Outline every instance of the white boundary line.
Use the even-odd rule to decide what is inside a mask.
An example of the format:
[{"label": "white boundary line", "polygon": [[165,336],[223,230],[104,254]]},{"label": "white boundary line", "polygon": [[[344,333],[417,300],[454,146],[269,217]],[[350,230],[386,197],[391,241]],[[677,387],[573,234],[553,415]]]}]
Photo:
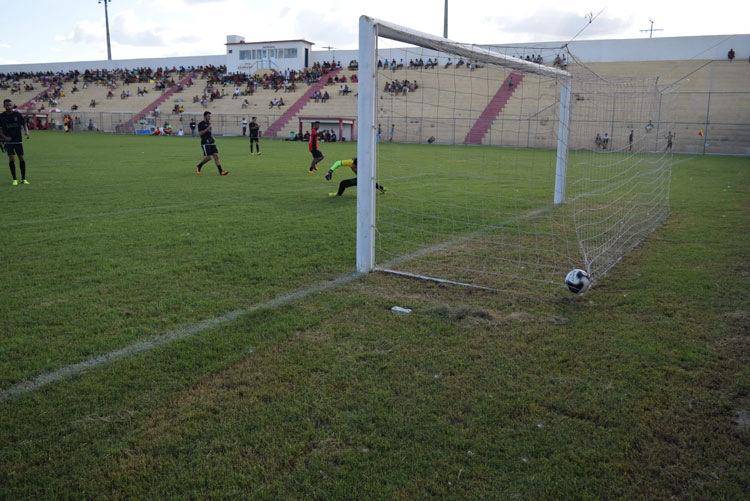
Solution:
[{"label": "white boundary line", "polygon": [[51,384],[80,374],[90,369],[96,368],[155,348],[167,345],[179,340],[188,338],[207,330],[235,320],[240,317],[262,309],[279,307],[316,293],[332,289],[350,282],[362,276],[360,273],[353,272],[319,284],[287,294],[279,296],[266,302],[254,305],[246,309],[232,311],[220,316],[183,327],[172,330],[162,335],[113,351],[92,357],[81,362],[63,367],[57,370],[39,375],[16,384],[7,389],[0,390],[0,403],[22,394],[37,390]]}]

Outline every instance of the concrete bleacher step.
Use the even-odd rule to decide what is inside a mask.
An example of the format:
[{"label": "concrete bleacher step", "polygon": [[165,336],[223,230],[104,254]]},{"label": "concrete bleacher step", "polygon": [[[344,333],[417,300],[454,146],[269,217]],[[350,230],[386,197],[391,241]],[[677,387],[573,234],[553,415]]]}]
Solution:
[{"label": "concrete bleacher step", "polygon": [[135,129],[134,125],[150,113],[152,113],[158,106],[166,101],[177,92],[179,88],[184,88],[188,81],[196,77],[197,71],[189,74],[179,81],[176,85],[165,92],[138,113],[133,116],[133,118],[127,121],[124,126],[124,130],[133,130]]},{"label": "concrete bleacher step", "polygon": [[326,74],[326,81],[322,78],[317,82],[310,86],[306,92],[298,99],[289,105],[288,109],[274,122],[264,131],[264,136],[269,136],[273,137],[277,135],[286,124],[295,116],[300,113],[305,106],[309,103],[313,94],[323,88],[326,84],[327,78],[334,78],[342,71],[342,67],[331,71]]},{"label": "concrete bleacher step", "polygon": [[481,144],[484,137],[490,129],[493,123],[521,84],[524,78],[524,74],[518,73],[511,73],[501,86],[487,105],[485,109],[471,127],[464,140],[464,144]]}]

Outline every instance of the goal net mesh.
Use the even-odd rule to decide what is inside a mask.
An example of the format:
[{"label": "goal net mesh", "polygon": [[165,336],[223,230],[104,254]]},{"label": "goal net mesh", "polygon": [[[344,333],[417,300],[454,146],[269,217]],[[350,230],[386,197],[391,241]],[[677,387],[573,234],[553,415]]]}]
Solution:
[{"label": "goal net mesh", "polygon": [[[665,151],[667,136],[674,128],[668,116],[666,99],[653,80],[606,81],[567,55],[567,73],[538,74],[519,66],[499,64],[495,57],[483,57],[487,52],[525,58],[531,49],[484,47],[470,58],[430,44],[408,45],[380,36],[376,44],[375,120],[372,125],[377,131],[375,163],[377,181],[387,192],[376,195],[375,226],[375,269],[498,290],[529,292],[561,291],[566,273],[575,268],[587,269],[594,282],[668,217],[672,151]],[[561,160],[565,166],[560,203],[555,203],[555,182]],[[563,51],[544,50],[545,67]],[[561,119],[561,100],[569,102],[569,120]]]}]

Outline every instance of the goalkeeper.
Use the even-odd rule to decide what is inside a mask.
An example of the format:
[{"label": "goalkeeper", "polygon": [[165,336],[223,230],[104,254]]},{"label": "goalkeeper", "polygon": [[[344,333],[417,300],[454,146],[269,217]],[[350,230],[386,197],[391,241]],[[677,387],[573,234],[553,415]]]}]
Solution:
[{"label": "goalkeeper", "polygon": [[[340,160],[334,163],[325,176],[326,180],[330,181],[335,170],[342,166],[351,168],[355,175],[357,174],[357,159],[356,157],[352,159]],[[329,196],[341,196],[348,187],[357,186],[357,177],[341,181],[339,185],[338,192],[329,193]],[[376,183],[375,187],[383,193],[387,190],[382,186]]]}]

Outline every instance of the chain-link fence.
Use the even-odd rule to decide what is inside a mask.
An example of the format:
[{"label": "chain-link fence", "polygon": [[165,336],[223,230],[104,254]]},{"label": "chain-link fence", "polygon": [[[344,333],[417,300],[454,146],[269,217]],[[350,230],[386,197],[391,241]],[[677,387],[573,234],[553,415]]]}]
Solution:
[{"label": "chain-link fence", "polygon": [[[678,109],[672,122],[674,129],[674,152],[701,154],[725,154],[750,156],[750,92],[678,92],[670,98]],[[136,114],[127,112],[60,111],[49,114],[50,127],[62,131],[64,115],[71,115],[74,132],[104,132],[130,134],[151,134],[169,124],[174,135],[182,129],[185,136],[191,135],[190,121],[194,119],[196,123],[203,119],[201,112],[186,112],[181,115],[162,113],[159,117],[149,116],[138,120],[131,126]],[[382,140],[388,140],[391,125],[395,125],[393,142],[427,143],[431,138],[445,144],[462,144],[472,122],[462,119],[433,121],[414,117],[384,117]],[[546,148],[554,147],[556,130],[553,126],[555,112],[551,112],[550,117],[540,116],[525,119],[513,118],[499,125],[500,117],[483,140],[483,144],[519,147]],[[242,118],[247,118],[247,114],[225,114],[214,112],[212,118],[214,134],[218,136],[242,136]],[[266,131],[281,114],[255,115],[262,131]],[[621,129],[626,131],[638,125],[614,120],[612,124],[613,130]],[[667,132],[653,133],[655,151],[664,147],[660,138]],[[612,137],[612,147],[617,148],[617,141],[624,143],[627,133]],[[498,128],[504,133],[498,135]]]}]

